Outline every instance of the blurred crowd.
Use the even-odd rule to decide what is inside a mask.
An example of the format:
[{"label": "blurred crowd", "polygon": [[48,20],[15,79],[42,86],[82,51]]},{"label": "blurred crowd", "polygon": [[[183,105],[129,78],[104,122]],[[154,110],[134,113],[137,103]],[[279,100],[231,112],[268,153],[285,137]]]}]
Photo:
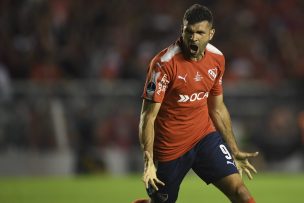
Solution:
[{"label": "blurred crowd", "polygon": [[147,62],[155,53],[164,48],[180,36],[180,25],[185,9],[194,3],[200,3],[209,6],[214,13],[216,33],[214,44],[226,54],[228,67],[226,76],[227,80],[259,79],[273,84],[285,79],[304,79],[304,41],[303,37],[304,31],[304,3],[299,0],[247,0],[243,1],[237,0],[216,1],[206,0],[196,1],[170,0],[166,1],[156,0],[148,0],[142,1],[132,0],[126,1],[75,0],[0,0],[0,63],[11,78],[16,79],[51,80],[66,78],[88,78],[107,79],[128,78],[143,79]]},{"label": "blurred crowd", "polygon": [[[120,1],[92,0],[88,1],[80,0],[0,0],[0,100],[8,101],[11,93],[10,83],[22,80],[50,84],[65,80],[89,80],[110,81],[130,79],[143,83],[148,62],[155,54],[175,41],[180,35],[180,28],[185,9],[194,3],[200,3],[210,7],[214,14],[216,34],[212,43],[222,51],[226,58],[226,71],[224,80],[226,84],[236,87],[245,81],[256,81],[268,87],[277,87],[289,80],[297,85],[290,88],[298,89],[303,85],[304,75],[304,2],[299,0],[202,0],[198,1],[170,0],[136,0]],[[71,137],[81,159],[78,163],[77,171],[89,171],[92,167],[103,168],[105,163],[98,158],[91,158],[98,153],[88,150],[92,146],[98,149],[107,146],[119,146],[123,154],[137,144],[137,132],[138,108],[132,111],[117,107],[115,114],[110,114],[100,117],[92,117],[92,111],[96,111],[90,105],[70,114],[73,123],[68,123],[73,132]],[[256,147],[264,150],[266,160],[272,160],[290,153],[304,145],[303,108],[304,100],[301,105],[291,109],[281,107],[270,109],[265,121],[261,122],[268,131],[253,131],[259,136],[253,136],[252,141]],[[26,142],[35,147],[46,148],[54,146],[54,139],[47,126],[37,125],[49,110],[43,105],[31,107],[26,113],[24,103],[14,108],[17,117],[34,125]],[[15,128],[16,134],[23,132],[22,128]],[[51,134],[41,137],[45,131]],[[288,145],[285,150],[281,150],[283,145]],[[290,132],[290,126],[294,126],[294,130]],[[266,133],[275,137],[265,137]],[[278,135],[283,139],[275,139]],[[31,115],[27,118],[24,114]]]}]

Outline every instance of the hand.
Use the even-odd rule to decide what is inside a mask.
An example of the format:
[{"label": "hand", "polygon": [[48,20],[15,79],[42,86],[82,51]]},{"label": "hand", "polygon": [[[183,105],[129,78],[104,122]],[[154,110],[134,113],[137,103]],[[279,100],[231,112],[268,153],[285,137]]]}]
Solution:
[{"label": "hand", "polygon": [[255,173],[257,173],[256,169],[249,163],[248,158],[252,157],[256,157],[259,153],[258,152],[252,153],[240,152],[240,151],[234,155],[235,160],[237,168],[242,178],[242,176],[243,170],[251,181],[253,178],[251,174],[251,171]]},{"label": "hand", "polygon": [[156,173],[156,168],[149,152],[147,151],[145,151],[145,157],[144,161],[145,161],[144,171],[142,179],[144,183],[146,188],[150,187],[149,186],[149,183],[157,192],[158,190],[157,184],[164,186],[165,184],[157,178]]}]

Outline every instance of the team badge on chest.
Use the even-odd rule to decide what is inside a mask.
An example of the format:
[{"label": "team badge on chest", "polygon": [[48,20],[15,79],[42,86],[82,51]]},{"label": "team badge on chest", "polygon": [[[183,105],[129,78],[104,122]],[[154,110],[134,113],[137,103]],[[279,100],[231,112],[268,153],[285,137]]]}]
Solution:
[{"label": "team badge on chest", "polygon": [[213,82],[216,78],[217,76],[217,67],[213,68],[208,70],[208,75]]}]

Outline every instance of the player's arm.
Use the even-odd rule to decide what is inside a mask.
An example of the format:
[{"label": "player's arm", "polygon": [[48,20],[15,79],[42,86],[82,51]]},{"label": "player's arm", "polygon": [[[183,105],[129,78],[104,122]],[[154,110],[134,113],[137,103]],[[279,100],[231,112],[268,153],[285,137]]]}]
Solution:
[{"label": "player's arm", "polygon": [[143,180],[146,188],[148,188],[149,183],[155,190],[159,190],[158,189],[157,185],[160,184],[160,185],[164,185],[164,183],[159,180],[156,176],[156,169],[153,160],[153,156],[154,132],[154,123],[159,110],[161,105],[161,103],[157,103],[144,99],[142,104],[141,115],[140,113],[139,134],[139,138],[141,147],[144,153],[144,167]]},{"label": "player's arm", "polygon": [[243,170],[251,180],[252,178],[250,171],[256,172],[255,168],[248,162],[248,158],[257,156],[258,152],[253,153],[249,153],[240,151],[237,145],[234,134],[232,128],[230,115],[223,100],[223,95],[214,96],[210,95],[208,99],[208,102],[209,114],[216,128],[221,134],[225,142],[227,143],[231,150],[241,175]]}]

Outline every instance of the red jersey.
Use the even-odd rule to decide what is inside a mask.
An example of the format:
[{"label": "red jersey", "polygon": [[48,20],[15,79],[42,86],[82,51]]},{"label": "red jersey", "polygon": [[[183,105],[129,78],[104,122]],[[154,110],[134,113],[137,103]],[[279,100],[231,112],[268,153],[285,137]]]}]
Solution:
[{"label": "red jersey", "polygon": [[216,96],[222,94],[222,77],[224,72],[225,60],[223,54],[211,44],[206,45],[205,53],[202,59],[198,61],[189,60],[184,57],[181,51],[180,43],[179,41],[162,51],[153,58],[148,68],[147,77],[143,93],[143,98],[155,102],[162,102],[161,106],[155,121],[154,130],[155,134],[154,143],[154,159],[160,161],[167,161],[175,159],[187,152],[198,142],[205,136],[210,133],[215,131],[215,128],[208,113],[207,99],[210,94]]}]

